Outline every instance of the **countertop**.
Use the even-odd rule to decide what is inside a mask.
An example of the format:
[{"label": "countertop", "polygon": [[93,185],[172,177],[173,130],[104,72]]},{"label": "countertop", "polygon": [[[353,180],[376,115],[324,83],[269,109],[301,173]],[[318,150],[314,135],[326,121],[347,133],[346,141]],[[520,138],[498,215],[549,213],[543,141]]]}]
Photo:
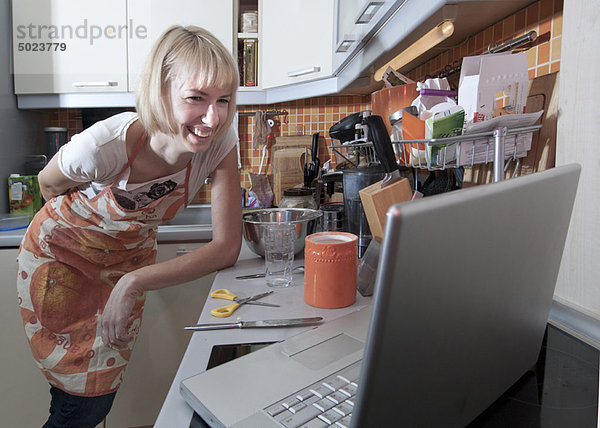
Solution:
[{"label": "countertop", "polygon": [[[180,381],[205,371],[213,346],[223,344],[255,343],[280,341],[314,327],[294,327],[290,328],[244,329],[217,330],[191,333],[191,339],[156,422],[154,428],[188,428],[194,412],[184,400],[180,393]],[[245,305],[238,309],[229,319],[232,321],[321,316],[327,322],[361,308],[369,303],[370,299],[357,294],[357,299],[353,306],[340,309],[321,309],[312,307],[305,303],[303,297],[303,274],[294,274],[293,284],[286,288],[272,288],[275,292],[260,301],[279,304],[280,307],[265,307],[253,305]],[[234,276],[264,271],[264,260],[253,253],[244,244],[239,259],[234,266],[219,272],[215,278],[211,291],[221,288],[226,288],[240,296],[250,296],[270,289],[265,283],[264,279],[236,280]],[[225,319],[210,316],[210,310],[224,305],[226,301],[208,298],[197,323],[223,322]],[[303,264],[302,254],[294,262],[295,267]]]}]

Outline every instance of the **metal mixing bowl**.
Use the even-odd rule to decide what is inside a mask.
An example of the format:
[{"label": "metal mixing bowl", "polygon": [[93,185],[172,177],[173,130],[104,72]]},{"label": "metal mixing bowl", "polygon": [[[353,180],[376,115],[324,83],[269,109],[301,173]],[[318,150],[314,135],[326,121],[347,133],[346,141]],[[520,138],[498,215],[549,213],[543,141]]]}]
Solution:
[{"label": "metal mixing bowl", "polygon": [[264,225],[288,222],[296,225],[295,254],[299,253],[304,250],[306,236],[317,231],[322,216],[322,212],[318,210],[299,208],[271,208],[255,210],[243,213],[242,218],[244,239],[250,249],[259,256],[264,257],[265,252],[264,241]]}]

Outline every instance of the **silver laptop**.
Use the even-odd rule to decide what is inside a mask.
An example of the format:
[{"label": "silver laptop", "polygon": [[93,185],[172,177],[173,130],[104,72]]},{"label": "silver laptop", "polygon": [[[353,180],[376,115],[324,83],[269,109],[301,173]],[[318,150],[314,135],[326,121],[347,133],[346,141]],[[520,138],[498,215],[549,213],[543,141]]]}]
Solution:
[{"label": "silver laptop", "polygon": [[465,426],[480,414],[536,363],[550,309],[580,173],[579,165],[569,165],[512,180],[461,190],[392,206],[388,212],[373,300],[371,306],[182,381],[181,392],[188,403],[210,426],[262,427],[274,426],[322,426],[330,423],[337,427],[408,426]]}]

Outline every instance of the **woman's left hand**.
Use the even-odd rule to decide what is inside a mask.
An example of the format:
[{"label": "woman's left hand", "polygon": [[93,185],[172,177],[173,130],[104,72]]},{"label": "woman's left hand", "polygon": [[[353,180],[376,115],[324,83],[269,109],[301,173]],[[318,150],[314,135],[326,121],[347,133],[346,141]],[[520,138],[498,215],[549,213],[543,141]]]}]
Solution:
[{"label": "woman's left hand", "polygon": [[133,339],[133,334],[127,331],[127,322],[137,298],[144,291],[135,287],[132,272],[122,276],[115,285],[110,295],[100,319],[101,325],[101,335],[105,345],[119,349],[126,348],[128,343]]}]

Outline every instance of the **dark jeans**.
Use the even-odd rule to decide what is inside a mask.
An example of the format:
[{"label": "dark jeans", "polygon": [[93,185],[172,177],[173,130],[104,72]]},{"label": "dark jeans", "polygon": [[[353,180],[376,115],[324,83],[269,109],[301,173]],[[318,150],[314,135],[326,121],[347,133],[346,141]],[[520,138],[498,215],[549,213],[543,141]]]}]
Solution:
[{"label": "dark jeans", "polygon": [[100,423],[110,411],[116,392],[102,396],[92,397],[84,397],[72,395],[52,386],[50,390],[51,395],[50,416],[48,420],[43,426],[43,428],[93,428]]}]

